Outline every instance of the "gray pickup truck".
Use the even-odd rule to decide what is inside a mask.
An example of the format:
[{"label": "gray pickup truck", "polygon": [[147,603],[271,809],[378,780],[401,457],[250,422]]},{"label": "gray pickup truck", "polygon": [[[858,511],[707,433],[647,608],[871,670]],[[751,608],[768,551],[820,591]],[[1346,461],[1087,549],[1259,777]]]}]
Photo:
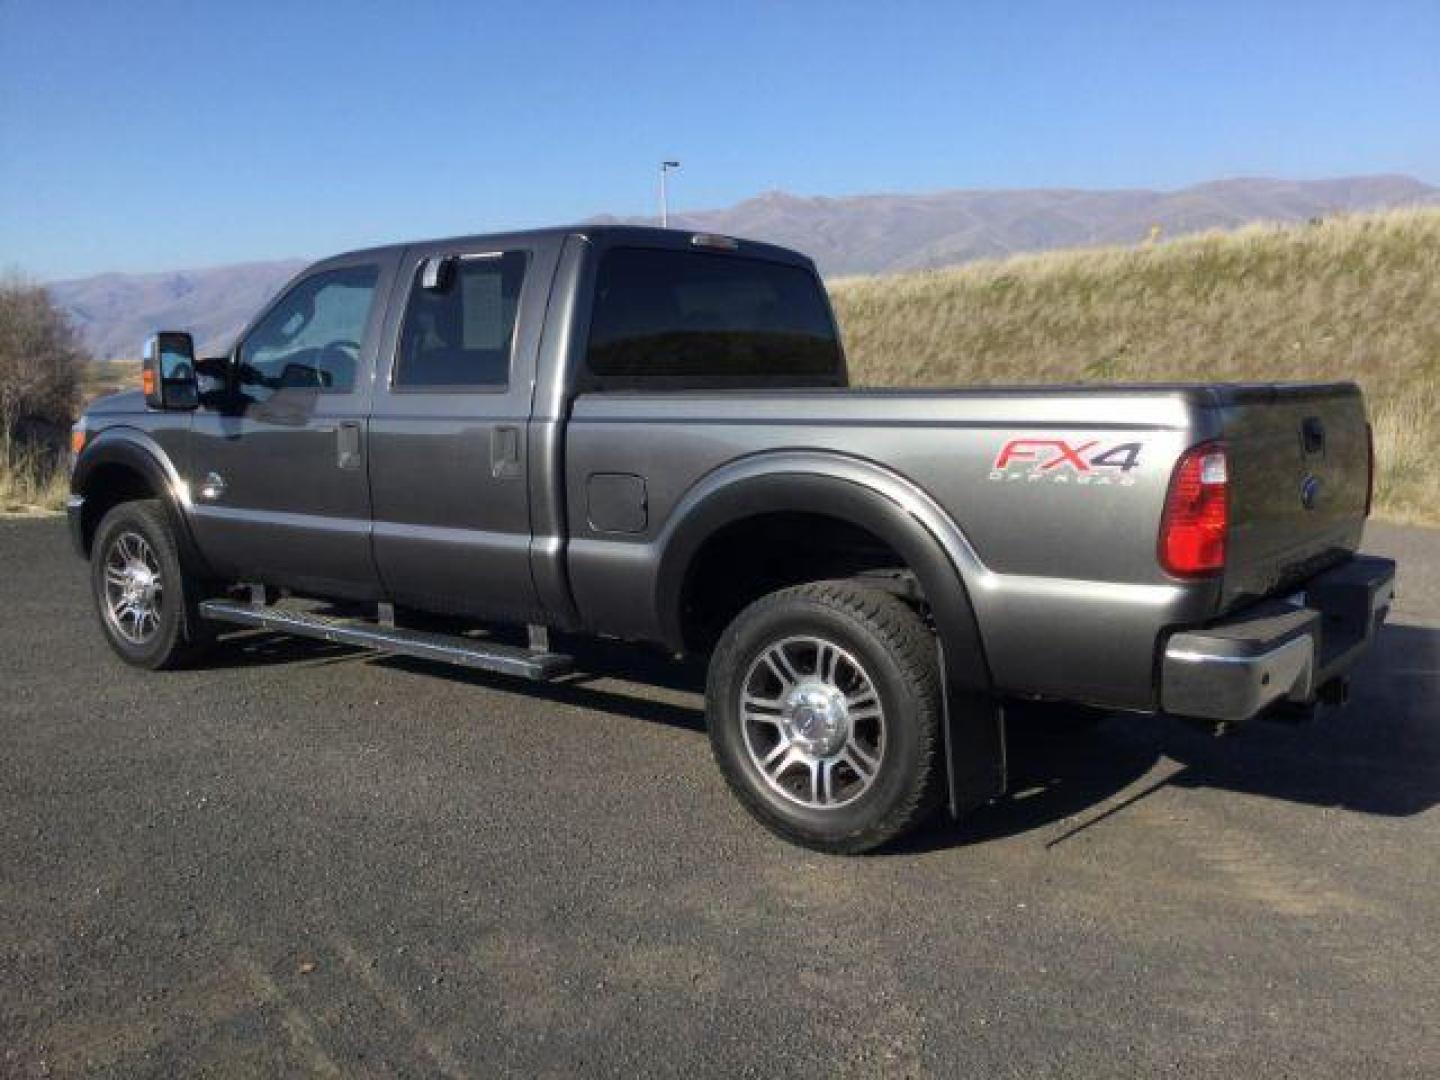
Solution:
[{"label": "gray pickup truck", "polygon": [[863,852],[896,837],[943,803],[956,815],[1004,792],[1006,708],[1017,701],[1059,702],[1233,724],[1263,713],[1344,700],[1346,671],[1374,637],[1392,599],[1394,564],[1358,555],[1374,473],[1363,400],[1355,385],[1158,385],[905,391],[851,389],[829,300],[810,260],[778,247],[706,234],[610,227],[524,232],[390,246],[326,259],[303,272],[246,328],[226,358],[197,360],[188,334],[163,332],[147,343],[143,390],[99,400],[76,426],[71,520],[106,638],[124,661],[155,670],[191,661],[223,625],[306,635],[534,679],[564,678],[573,660],[554,646],[566,635],[600,635],[708,658],[707,717],[714,754],[731,789],[761,822],[787,839],[825,851]]}]

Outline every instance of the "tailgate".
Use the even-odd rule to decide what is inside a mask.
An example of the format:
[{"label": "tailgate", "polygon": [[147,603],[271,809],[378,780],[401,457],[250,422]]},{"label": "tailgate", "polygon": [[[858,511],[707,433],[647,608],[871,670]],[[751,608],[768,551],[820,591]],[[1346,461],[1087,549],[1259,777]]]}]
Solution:
[{"label": "tailgate", "polygon": [[1292,589],[1309,577],[1355,552],[1361,541],[1369,486],[1369,439],[1362,395],[1353,383],[1319,385],[1226,387],[1223,431],[1229,450],[1230,496],[1230,532],[1224,584],[1225,607]]}]

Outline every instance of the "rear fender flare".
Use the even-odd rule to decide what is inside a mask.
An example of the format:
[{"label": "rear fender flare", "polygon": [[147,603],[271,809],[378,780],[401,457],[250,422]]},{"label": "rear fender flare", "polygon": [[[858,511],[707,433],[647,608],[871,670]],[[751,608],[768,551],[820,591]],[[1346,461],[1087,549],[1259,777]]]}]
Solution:
[{"label": "rear fender flare", "polygon": [[725,526],[755,515],[779,511],[813,512],[842,519],[864,528],[892,547],[918,579],[937,627],[944,664],[946,695],[946,760],[950,810],[956,815],[1004,792],[1006,771],[1003,709],[997,699],[965,578],[977,578],[984,569],[960,529],[928,494],[900,476],[869,461],[832,453],[782,452],[741,459],[710,474],[681,499],[658,543],[661,551],[656,584],[656,608],[667,643],[678,650],[683,644],[683,592],[689,567],[707,539]]},{"label": "rear fender flare", "polygon": [[788,452],[749,457],[708,475],[679,502],[659,543],[661,551],[657,579],[657,605],[666,642],[677,648],[683,643],[681,602],[686,576],[693,558],[716,531],[746,518],[772,512],[799,511],[834,516],[866,529],[897,551],[920,582],[944,642],[951,681],[971,690],[988,693],[992,683],[965,581],[965,566],[980,566],[966,539],[929,496],[899,475],[867,461],[834,454]]}]

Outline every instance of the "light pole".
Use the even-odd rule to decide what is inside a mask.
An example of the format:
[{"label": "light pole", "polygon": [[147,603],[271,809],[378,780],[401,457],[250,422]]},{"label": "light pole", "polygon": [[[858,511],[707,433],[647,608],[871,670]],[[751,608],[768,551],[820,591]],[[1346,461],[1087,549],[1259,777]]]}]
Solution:
[{"label": "light pole", "polygon": [[660,223],[662,228],[668,228],[668,216],[666,182],[667,170],[680,168],[680,162],[672,160],[661,161],[659,172]]}]

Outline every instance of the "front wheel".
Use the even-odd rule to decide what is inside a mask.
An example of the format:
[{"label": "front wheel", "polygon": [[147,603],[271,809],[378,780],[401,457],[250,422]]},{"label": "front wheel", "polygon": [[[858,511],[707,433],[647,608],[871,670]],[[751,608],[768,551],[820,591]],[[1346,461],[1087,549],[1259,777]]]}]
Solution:
[{"label": "front wheel", "polygon": [[127,663],[147,669],[175,668],[194,658],[211,639],[196,611],[200,584],[184,572],[164,508],[157,500],[142,500],[120,504],[107,512],[97,529],[91,555],[91,589],[103,629],[112,648]]},{"label": "front wheel", "polygon": [[707,718],[714,756],[731,789],[755,817],[784,839],[818,850],[848,854],[870,851],[915,826],[936,807],[941,795],[940,678],[933,635],[914,611],[892,595],[846,582],[819,582],[781,590],[751,604],[727,629],[711,661],[707,690]]}]

